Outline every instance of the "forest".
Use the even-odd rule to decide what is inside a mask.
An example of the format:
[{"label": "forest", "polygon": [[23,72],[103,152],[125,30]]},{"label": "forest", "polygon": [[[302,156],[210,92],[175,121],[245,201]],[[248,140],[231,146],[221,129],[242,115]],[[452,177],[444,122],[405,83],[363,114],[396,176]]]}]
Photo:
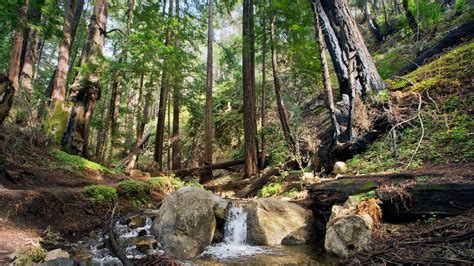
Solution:
[{"label": "forest", "polygon": [[0,5],[0,265],[299,265],[474,264],[474,0],[1,0]]}]

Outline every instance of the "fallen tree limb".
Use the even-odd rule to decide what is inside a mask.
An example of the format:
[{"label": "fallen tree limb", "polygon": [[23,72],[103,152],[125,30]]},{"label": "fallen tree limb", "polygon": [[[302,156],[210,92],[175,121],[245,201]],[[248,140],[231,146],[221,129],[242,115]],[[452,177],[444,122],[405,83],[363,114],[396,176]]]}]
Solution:
[{"label": "fallen tree limb", "polygon": [[298,166],[298,162],[295,160],[290,160],[283,165],[278,167],[271,168],[259,175],[249,184],[244,188],[236,193],[234,196],[239,198],[243,198],[247,197],[252,196],[267,183],[268,183],[273,176],[277,175],[283,170],[287,169],[291,169]]},{"label": "fallen tree limb", "polygon": [[401,172],[399,173],[374,174],[356,175],[344,175],[337,177],[337,180],[345,179],[358,178],[382,178],[401,179],[410,179],[421,176],[431,176],[435,177],[439,176],[443,176],[445,174],[440,173],[428,172]]},{"label": "fallen tree limb", "polygon": [[415,70],[420,66],[424,64],[425,60],[426,60],[441,52],[444,49],[460,43],[465,39],[470,38],[474,36],[474,19],[465,23],[460,26],[449,32],[437,43],[419,55],[415,60],[404,67],[399,73],[399,75],[404,75]]},{"label": "fallen tree limb", "polygon": [[205,165],[198,167],[183,169],[179,169],[174,171],[168,172],[153,173],[150,175],[154,176],[157,176],[165,174],[175,174],[173,175],[177,177],[181,177],[188,176],[194,174],[199,174],[200,172],[212,170],[223,169],[227,169],[230,167],[241,165],[245,163],[245,159],[237,159],[239,160],[235,160],[218,163],[213,164]]},{"label": "fallen tree limb", "polygon": [[109,223],[107,233],[109,237],[109,241],[111,252],[121,261],[124,266],[133,266],[133,264],[127,257],[125,253],[119,246],[117,242],[115,237],[114,228],[113,224],[115,211],[117,206],[117,204],[115,204],[114,208],[113,208],[110,220],[110,225]]}]

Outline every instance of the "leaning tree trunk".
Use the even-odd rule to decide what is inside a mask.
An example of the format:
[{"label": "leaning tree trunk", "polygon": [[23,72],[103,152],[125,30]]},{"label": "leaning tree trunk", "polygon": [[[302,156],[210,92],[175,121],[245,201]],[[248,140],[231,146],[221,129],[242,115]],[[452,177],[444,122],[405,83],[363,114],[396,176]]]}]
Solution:
[{"label": "leaning tree trunk", "polygon": [[65,133],[62,140],[63,149],[70,153],[88,157],[88,139],[91,119],[97,102],[99,100],[101,92],[101,84],[99,66],[99,59],[102,55],[102,51],[104,46],[108,9],[108,0],[96,0],[94,11],[89,27],[88,37],[83,57],[81,60],[89,66],[87,70],[81,70],[71,88],[71,92],[69,99],[72,103],[69,113],[69,117]]},{"label": "leaning tree trunk", "polygon": [[[317,11],[323,28],[330,26],[331,29],[324,29],[326,43],[331,55],[336,72],[340,80],[345,80],[341,87],[341,94],[350,94],[350,88],[348,80],[347,69],[348,55],[344,52],[348,50],[356,52],[355,58],[356,66],[355,78],[357,83],[357,87],[360,95],[364,96],[371,91],[378,91],[385,88],[385,84],[378,72],[362,36],[357,27],[357,23],[351,15],[349,6],[346,0],[320,0],[321,6]],[[344,69],[343,73],[338,71]],[[342,63],[344,66],[337,66]],[[332,36],[327,37],[328,33]],[[330,25],[326,25],[328,21]]]},{"label": "leaning tree trunk", "polygon": [[[213,44],[214,38],[213,15],[213,11],[214,7],[213,0],[208,0],[208,32],[207,55],[207,75],[206,80],[207,84],[206,93],[205,121],[204,136],[204,158],[205,164],[212,164],[212,142],[213,138],[212,129],[212,108],[213,74]],[[212,171],[202,172],[201,183],[204,183],[209,180],[212,176]]]},{"label": "leaning tree trunk", "polygon": [[29,0],[25,0],[23,5],[19,9],[19,22],[17,27],[14,31],[12,40],[12,44],[10,52],[9,63],[9,72],[8,77],[9,81],[7,81],[3,78],[0,84],[0,127],[7,116],[8,116],[13,102],[13,98],[19,86],[20,57],[21,57],[23,38],[23,30],[26,23],[27,17],[27,12],[29,4]]},{"label": "leaning tree trunk", "polygon": [[[161,171],[163,168],[163,155],[165,122],[166,110],[169,88],[169,74],[167,70],[166,61],[165,63],[165,67],[162,71],[161,83],[160,94],[160,99],[158,113],[157,126],[155,142],[154,160],[158,165]],[[170,35],[171,27],[170,22],[166,31],[165,46],[170,46]],[[173,12],[173,2],[174,1],[170,0],[169,5],[169,9],[168,16],[171,16]]]},{"label": "leaning tree trunk", "polygon": [[[270,37],[271,51],[272,63],[273,77],[277,106],[279,118],[284,135],[286,141],[289,148],[294,152],[296,143],[291,134],[284,105],[282,100],[281,93],[281,86],[279,77],[279,73],[275,44],[275,31],[274,14],[271,15],[271,20],[270,25],[271,23]],[[270,6],[272,6],[272,1],[270,0]]]},{"label": "leaning tree trunk", "polygon": [[[180,97],[181,89],[181,83],[182,85],[181,75],[178,74],[175,80],[173,96],[173,129],[171,142],[172,148],[172,170],[176,170],[181,168],[181,161],[180,140],[179,136],[180,132],[179,118],[180,114],[180,103],[181,95]],[[178,22],[178,26],[180,26],[179,22],[180,20],[180,9],[179,7],[180,1],[176,0],[175,5],[176,14],[176,18]],[[175,48],[178,52],[180,48],[179,37],[179,27],[175,37]]]},{"label": "leaning tree trunk", "polygon": [[245,155],[244,178],[248,178],[254,175],[258,171],[257,162],[257,143],[256,138],[257,134],[256,117],[256,100],[255,77],[255,58],[254,35],[254,5],[253,0],[243,0],[243,80],[243,92],[244,114],[244,141]]}]

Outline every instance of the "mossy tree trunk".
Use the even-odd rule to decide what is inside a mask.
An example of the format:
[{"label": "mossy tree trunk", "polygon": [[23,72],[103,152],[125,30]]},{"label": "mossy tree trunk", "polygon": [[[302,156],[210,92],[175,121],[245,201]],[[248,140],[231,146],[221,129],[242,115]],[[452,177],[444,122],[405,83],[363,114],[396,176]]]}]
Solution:
[{"label": "mossy tree trunk", "polygon": [[70,153],[88,157],[88,139],[91,119],[96,105],[101,95],[101,81],[99,73],[100,64],[99,59],[101,57],[104,45],[108,10],[108,0],[96,0],[94,11],[89,27],[88,37],[84,53],[82,56],[83,66],[71,88],[69,99],[72,103],[69,112],[69,117],[65,133],[62,140],[62,144],[63,148]]}]

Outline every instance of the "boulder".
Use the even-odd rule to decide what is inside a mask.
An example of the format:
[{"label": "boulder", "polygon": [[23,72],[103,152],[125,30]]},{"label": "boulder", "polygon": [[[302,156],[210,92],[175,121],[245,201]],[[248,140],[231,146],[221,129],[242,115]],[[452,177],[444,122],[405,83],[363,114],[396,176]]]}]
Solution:
[{"label": "boulder", "polygon": [[274,199],[256,199],[244,204],[248,212],[248,232],[247,241],[252,244],[259,245],[299,244],[302,244],[308,241],[310,237],[310,230],[312,218],[312,212],[293,203],[281,201]]},{"label": "boulder", "polygon": [[152,249],[156,249],[158,246],[158,242],[154,239],[150,239],[144,238],[142,239],[138,239],[135,243],[136,246],[139,251],[146,254],[148,250]]},{"label": "boulder", "polygon": [[61,249],[56,249],[49,251],[46,256],[44,260],[45,262],[50,261],[56,260],[58,258],[70,258],[70,256],[68,252]]},{"label": "boulder", "polygon": [[345,162],[339,161],[335,163],[333,173],[336,174],[345,174],[348,170],[348,168]]},{"label": "boulder", "polygon": [[128,226],[133,229],[140,227],[144,227],[146,223],[146,217],[142,215],[134,215],[127,218]]},{"label": "boulder", "polygon": [[354,196],[350,196],[343,206],[333,205],[331,215],[326,227],[325,244],[325,248],[328,252],[336,255],[340,257],[346,258],[354,254],[363,250],[370,242],[372,230],[374,226],[373,221],[369,214],[362,214],[364,215],[355,214],[356,206],[360,200]]},{"label": "boulder", "polygon": [[204,250],[212,241],[216,227],[216,219],[214,213],[215,199],[210,193],[202,189],[191,187],[184,187],[169,195],[163,202],[156,217],[152,226],[152,233],[158,237],[158,241],[163,245],[163,249],[172,257],[178,259],[189,259],[195,257],[204,251]]},{"label": "boulder", "polygon": [[227,200],[215,195],[212,195],[215,204],[213,208],[214,214],[216,217],[216,218],[224,220],[227,218],[227,214],[228,208],[230,202]]},{"label": "boulder", "polygon": [[62,257],[60,257],[53,260],[46,261],[40,264],[42,266],[73,266],[75,265],[75,261],[73,259]]}]

